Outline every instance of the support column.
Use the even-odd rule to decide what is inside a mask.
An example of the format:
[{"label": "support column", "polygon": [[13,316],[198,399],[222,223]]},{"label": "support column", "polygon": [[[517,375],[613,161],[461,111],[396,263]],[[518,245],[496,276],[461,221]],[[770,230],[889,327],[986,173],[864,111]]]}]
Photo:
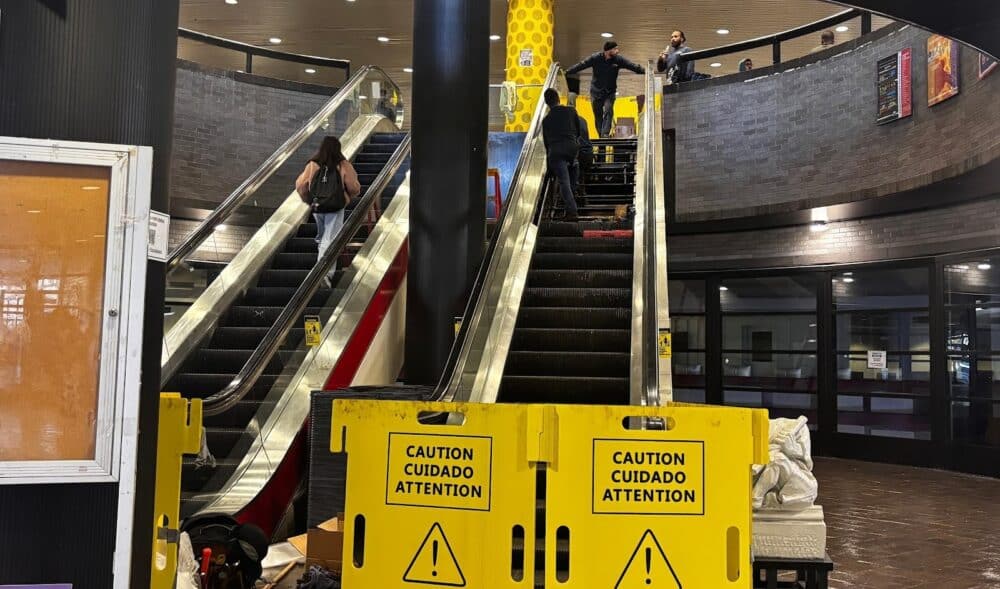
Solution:
[{"label": "support column", "polygon": [[[509,132],[526,132],[541,94],[541,87],[553,62],[554,32],[554,0],[508,0],[507,35],[506,80],[518,84],[518,99],[513,120],[506,123],[505,130]],[[525,59],[526,65],[522,65],[521,57],[530,58],[530,63]]]},{"label": "support column", "polygon": [[481,0],[415,0],[414,8],[412,155],[409,250],[410,254],[407,282],[406,380],[412,384],[437,384],[455,338],[453,318],[462,313],[470,288],[480,265],[485,242],[490,12],[489,2]]},{"label": "support column", "polygon": [[[172,137],[179,0],[0,0],[0,135],[8,136],[153,146],[152,210],[168,212],[169,172]],[[148,268],[145,301],[136,501],[132,547],[119,547],[119,558],[131,559],[131,579],[112,578],[117,501],[117,483],[58,485],[0,486],[0,523],[0,544],[5,550],[0,562],[0,582],[27,584],[53,582],[71,583],[75,589],[107,589],[113,587],[148,587],[151,561],[160,361],[163,331],[164,264],[151,262]],[[59,530],[53,534],[41,534],[39,530]]]}]

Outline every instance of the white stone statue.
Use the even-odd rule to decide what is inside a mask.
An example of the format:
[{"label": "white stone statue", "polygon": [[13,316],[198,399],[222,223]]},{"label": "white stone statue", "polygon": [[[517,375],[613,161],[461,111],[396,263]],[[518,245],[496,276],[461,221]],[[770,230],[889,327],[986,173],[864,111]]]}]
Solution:
[{"label": "white stone statue", "polygon": [[811,440],[806,417],[801,416],[797,419],[775,419],[770,421],[769,445],[770,463],[766,465],[755,465],[754,470],[753,505],[755,509],[775,509],[787,511],[797,511],[805,509],[813,505],[818,497],[818,484],[812,472],[813,464],[811,456]]}]

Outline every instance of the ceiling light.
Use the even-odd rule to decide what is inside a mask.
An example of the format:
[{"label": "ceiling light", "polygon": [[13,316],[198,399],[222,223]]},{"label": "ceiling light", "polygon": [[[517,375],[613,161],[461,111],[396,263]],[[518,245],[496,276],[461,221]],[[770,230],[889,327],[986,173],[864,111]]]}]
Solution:
[{"label": "ceiling light", "polygon": [[842,25],[835,28],[836,33],[837,32],[841,32],[841,33],[849,31],[849,27],[845,25]]},{"label": "ceiling light", "polygon": [[268,39],[270,43],[273,44],[277,45],[282,43],[282,39],[277,37],[272,37]]},{"label": "ceiling light", "polygon": [[413,71],[414,71],[412,67],[404,67],[403,70],[403,72],[408,73],[413,73]]},{"label": "ceiling light", "polygon": [[720,286],[719,289],[722,292],[728,291],[729,290],[728,287],[724,286]]},{"label": "ceiling light", "polygon": [[313,68],[307,68],[303,71],[308,74],[315,74],[316,72],[317,71]]},{"label": "ceiling light", "polygon": [[234,5],[238,4],[238,0],[225,0],[226,4]]},{"label": "ceiling light", "polygon": [[390,42],[390,38],[385,36],[379,36],[376,40],[382,43],[386,43]]},{"label": "ceiling light", "polygon": [[717,68],[721,67],[723,65],[719,62],[714,62],[710,64],[710,67]]},{"label": "ceiling light", "polygon": [[844,271],[843,276],[853,276],[853,272],[845,272]]},{"label": "ceiling light", "polygon": [[969,267],[968,265],[959,265],[955,266],[956,269],[962,271],[966,271],[970,268]]},{"label": "ceiling light", "polygon": [[82,186],[81,189],[85,191],[94,191],[99,190],[102,188],[100,186],[90,185],[85,185],[87,186]]},{"label": "ceiling light", "polygon": [[721,28],[716,30],[717,34],[722,35],[728,35],[730,32],[730,30],[725,28]]},{"label": "ceiling light", "polygon": [[499,41],[501,38],[501,36],[496,34],[494,34],[489,37],[491,41]]},{"label": "ceiling light", "polygon": [[992,268],[991,264],[987,263],[981,263],[976,266],[980,270],[989,270]]},{"label": "ceiling light", "polygon": [[604,32],[600,35],[604,38],[611,38],[615,35],[613,33],[609,32]]},{"label": "ceiling light", "polygon": [[810,326],[808,327],[812,328],[816,328],[817,326],[817,324],[816,323],[812,323],[808,325]]},{"label": "ceiling light", "polygon": [[30,214],[39,214],[43,211],[39,210],[34,209],[26,211],[26,212]]},{"label": "ceiling light", "polygon": [[809,339],[808,338],[807,343],[816,343],[817,340],[815,339]]},{"label": "ceiling light", "polygon": [[844,283],[852,283],[854,282],[854,278],[850,277],[846,277],[842,279]]}]

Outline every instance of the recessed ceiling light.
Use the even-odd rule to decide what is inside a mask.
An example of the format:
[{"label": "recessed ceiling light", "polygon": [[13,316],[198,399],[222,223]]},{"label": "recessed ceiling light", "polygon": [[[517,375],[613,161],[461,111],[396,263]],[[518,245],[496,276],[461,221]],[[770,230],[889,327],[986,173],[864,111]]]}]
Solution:
[{"label": "recessed ceiling light", "polygon": [[844,283],[852,283],[854,282],[854,278],[850,277],[846,277],[842,279]]},{"label": "recessed ceiling light", "polygon": [[413,73],[413,68],[409,67],[404,67],[403,70],[406,73]]},{"label": "recessed ceiling light", "polygon": [[352,3],[356,1],[357,0],[347,0],[345,1],[350,2]]},{"label": "recessed ceiling light", "polygon": [[720,286],[719,289],[720,291],[724,292],[729,290],[728,287],[724,286]]},{"label": "recessed ceiling light", "polygon": [[977,268],[981,270],[988,270],[992,268],[991,264],[987,263],[981,263],[977,265]]},{"label": "recessed ceiling light", "polygon": [[386,43],[390,42],[390,38],[385,36],[379,36],[376,40],[382,43]]},{"label": "recessed ceiling light", "polygon": [[846,276],[853,276],[853,272],[844,272],[843,275]]},{"label": "recessed ceiling light", "polygon": [[730,30],[725,28],[721,28],[716,30],[717,34],[722,35],[728,35],[730,32]]},{"label": "recessed ceiling light", "polygon": [[234,5],[238,4],[238,0],[225,0],[226,4]]},{"label": "recessed ceiling light", "polygon": [[841,33],[849,31],[849,27],[845,25],[842,25],[835,28],[836,33],[837,32],[841,32]]},{"label": "recessed ceiling light", "polygon": [[277,37],[271,37],[270,39],[269,37],[269,42],[276,45],[282,43],[282,39]]},{"label": "recessed ceiling light", "polygon": [[303,71],[308,74],[315,74],[316,72],[317,71],[313,68],[307,68]]},{"label": "recessed ceiling light", "polygon": [[615,35],[613,33],[609,32],[604,32],[600,35],[604,38],[611,38]]},{"label": "recessed ceiling light", "polygon": [[717,68],[721,67],[723,65],[719,62],[714,62],[710,64],[710,67]]},{"label": "recessed ceiling light", "polygon": [[501,36],[496,34],[494,34],[489,37],[491,41],[499,41],[501,38]]}]

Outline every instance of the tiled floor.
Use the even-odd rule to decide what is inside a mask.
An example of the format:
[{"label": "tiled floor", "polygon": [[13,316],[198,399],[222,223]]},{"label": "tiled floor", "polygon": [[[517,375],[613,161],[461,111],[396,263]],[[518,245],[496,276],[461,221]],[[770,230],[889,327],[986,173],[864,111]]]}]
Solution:
[{"label": "tiled floor", "polygon": [[828,531],[828,553],[836,565],[829,587],[841,589],[875,588],[880,589],[1000,589],[1000,480],[968,476],[948,472],[852,461],[817,458],[814,471],[820,483],[820,503],[824,506]]},{"label": "tiled floor", "polygon": [[[1000,480],[976,477],[947,472],[854,461],[817,458],[815,469],[820,485],[820,502],[825,510],[828,529],[828,552],[835,564],[830,589],[1000,589]],[[300,569],[279,587],[295,587],[294,579],[301,575]]]}]

